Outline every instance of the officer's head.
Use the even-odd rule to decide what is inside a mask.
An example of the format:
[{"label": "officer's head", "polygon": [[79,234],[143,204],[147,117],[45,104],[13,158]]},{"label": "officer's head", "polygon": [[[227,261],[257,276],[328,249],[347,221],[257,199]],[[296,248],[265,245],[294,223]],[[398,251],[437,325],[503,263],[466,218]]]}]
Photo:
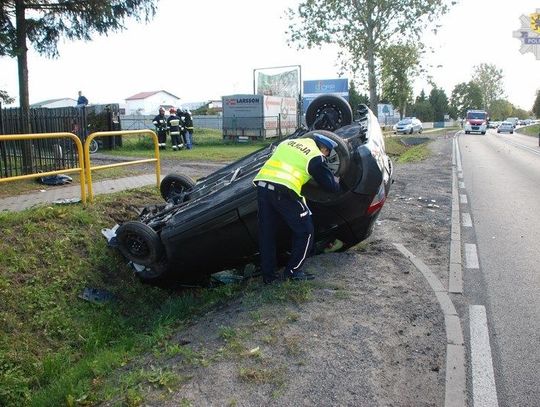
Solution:
[{"label": "officer's head", "polygon": [[160,107],[159,110],[159,114],[164,114],[165,113],[165,109],[162,107]]},{"label": "officer's head", "polygon": [[326,136],[319,133],[315,133],[314,136],[314,140],[323,155],[328,156],[329,156],[332,150],[337,147],[337,143],[333,140]]},{"label": "officer's head", "polygon": [[175,108],[171,108],[169,111],[170,114],[173,115],[171,114],[176,114],[176,109]]}]

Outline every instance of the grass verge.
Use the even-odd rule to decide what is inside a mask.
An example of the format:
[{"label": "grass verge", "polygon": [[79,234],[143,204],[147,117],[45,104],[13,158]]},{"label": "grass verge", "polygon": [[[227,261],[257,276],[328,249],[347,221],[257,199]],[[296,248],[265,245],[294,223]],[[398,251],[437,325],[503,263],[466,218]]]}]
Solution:
[{"label": "grass verge", "polygon": [[[227,162],[236,160],[249,154],[267,145],[275,139],[245,143],[224,142],[222,138],[222,131],[211,129],[196,129],[193,137],[194,143],[194,148],[190,150],[173,151],[170,144],[170,140],[166,140],[168,144],[167,149],[160,151],[160,157],[166,159],[176,159],[180,161],[198,161]],[[111,151],[103,151],[104,154],[109,154],[117,156],[138,157],[148,156],[152,154],[153,144],[149,136],[140,136],[136,138],[132,138],[124,137],[122,147]]]},{"label": "grass verge", "polygon": [[[308,284],[285,284],[260,291],[260,283],[185,290],[165,290],[142,284],[134,275],[117,252],[107,247],[105,239],[101,235],[101,229],[134,217],[131,208],[161,201],[154,188],[142,188],[137,190],[97,197],[93,206],[46,206],[15,213],[0,213],[0,226],[4,237],[0,242],[0,297],[2,301],[0,312],[0,406],[15,406],[93,405],[105,401],[119,401],[127,405],[140,405],[144,398],[139,389],[151,387],[168,393],[190,379],[171,370],[142,365],[137,369],[137,361],[156,350],[165,357],[180,357],[187,363],[204,365],[209,362],[205,357],[168,341],[190,320],[218,305],[242,295],[256,308],[268,303],[301,302],[309,300],[312,287]],[[220,336],[228,342],[232,353],[244,351],[241,332],[224,328]],[[103,303],[93,303],[80,298],[86,287],[106,290],[113,298]],[[248,381],[253,376],[246,371],[245,376]]]},{"label": "grass verge", "polygon": [[522,127],[516,130],[517,133],[526,135],[534,137],[539,137],[540,131],[540,124],[537,124],[533,125]]},{"label": "grass verge", "polygon": [[[152,189],[141,189],[136,192],[115,194],[98,198],[94,206],[83,208],[79,205],[67,206],[48,206],[16,213],[0,213],[0,225],[4,237],[0,243],[0,296],[2,303],[0,314],[0,406],[54,406],[70,404],[70,400],[83,400],[87,403],[94,402],[104,377],[167,336],[185,320],[235,295],[237,289],[233,286],[177,292],[168,291],[141,284],[128,269],[123,259],[108,247],[100,232],[103,227],[109,227],[122,218],[131,218],[129,207],[146,204],[153,199],[160,200]],[[115,299],[98,305],[78,298],[86,287],[106,289]]]}]

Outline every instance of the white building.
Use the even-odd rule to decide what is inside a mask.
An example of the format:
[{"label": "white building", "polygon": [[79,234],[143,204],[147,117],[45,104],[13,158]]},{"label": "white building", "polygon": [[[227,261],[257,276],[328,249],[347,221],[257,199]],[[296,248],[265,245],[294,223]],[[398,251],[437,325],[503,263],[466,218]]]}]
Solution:
[{"label": "white building", "polygon": [[171,108],[180,106],[180,98],[164,90],[158,90],[160,91],[141,92],[129,97],[125,99],[126,103],[126,115],[157,115],[160,107],[162,107],[167,111]]},{"label": "white building", "polygon": [[52,99],[43,101],[36,103],[31,104],[30,107],[33,108],[54,108],[69,107],[73,107],[77,106],[77,102],[75,99],[69,98],[60,98],[56,99]]}]

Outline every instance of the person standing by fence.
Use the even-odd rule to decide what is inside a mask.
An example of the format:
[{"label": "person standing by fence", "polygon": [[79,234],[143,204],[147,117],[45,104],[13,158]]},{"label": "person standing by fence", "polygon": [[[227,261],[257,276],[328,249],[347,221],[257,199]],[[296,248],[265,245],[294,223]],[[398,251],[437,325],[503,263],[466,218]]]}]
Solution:
[{"label": "person standing by fence", "polygon": [[191,113],[188,108],[184,108],[182,112],[182,117],[185,129],[184,133],[184,137],[187,149],[192,149],[193,147],[193,122],[192,118]]},{"label": "person standing by fence", "polygon": [[89,103],[87,98],[81,93],[83,92],[79,90],[78,92],[77,107],[82,108],[86,107],[88,104]]}]

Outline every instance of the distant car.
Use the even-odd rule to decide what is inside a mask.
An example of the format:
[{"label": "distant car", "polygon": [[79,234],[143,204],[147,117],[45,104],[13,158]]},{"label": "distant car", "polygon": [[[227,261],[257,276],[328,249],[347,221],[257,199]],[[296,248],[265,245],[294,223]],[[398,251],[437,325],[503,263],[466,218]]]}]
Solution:
[{"label": "distant car", "polygon": [[511,134],[513,134],[514,130],[514,126],[512,122],[508,121],[503,121],[499,126],[497,130],[497,133],[502,133],[507,132]]},{"label": "distant car", "polygon": [[490,128],[495,129],[499,127],[497,126],[499,126],[501,122],[499,121],[491,121],[489,122],[487,127]]},{"label": "distant car", "polygon": [[[339,144],[328,158],[328,165],[335,175],[339,177],[344,190],[338,194],[327,193],[310,181],[301,189],[312,212],[315,229],[314,253],[321,253],[328,244],[338,239],[343,243],[342,251],[365,239],[371,234],[392,182],[392,162],[386,153],[383,135],[376,117],[364,104],[358,111],[359,119],[353,122],[352,108],[344,98],[332,95],[323,95],[313,99],[306,112],[307,128],[302,127],[284,140],[279,140],[195,182],[183,174],[169,174],[161,181],[160,192],[166,203],[146,206],[139,214],[138,220],[128,221],[112,229],[118,249],[131,263],[138,276],[148,282],[168,281],[204,284],[213,273],[258,262],[257,192],[252,181],[259,170],[271,155],[279,142],[288,142],[301,137],[314,137],[314,133],[322,133]],[[282,266],[290,248],[290,231],[280,223],[277,227],[278,261]]]},{"label": "distant car", "polygon": [[423,126],[420,120],[414,117],[406,117],[398,122],[393,128],[395,134],[405,134],[422,133],[423,129]]}]

